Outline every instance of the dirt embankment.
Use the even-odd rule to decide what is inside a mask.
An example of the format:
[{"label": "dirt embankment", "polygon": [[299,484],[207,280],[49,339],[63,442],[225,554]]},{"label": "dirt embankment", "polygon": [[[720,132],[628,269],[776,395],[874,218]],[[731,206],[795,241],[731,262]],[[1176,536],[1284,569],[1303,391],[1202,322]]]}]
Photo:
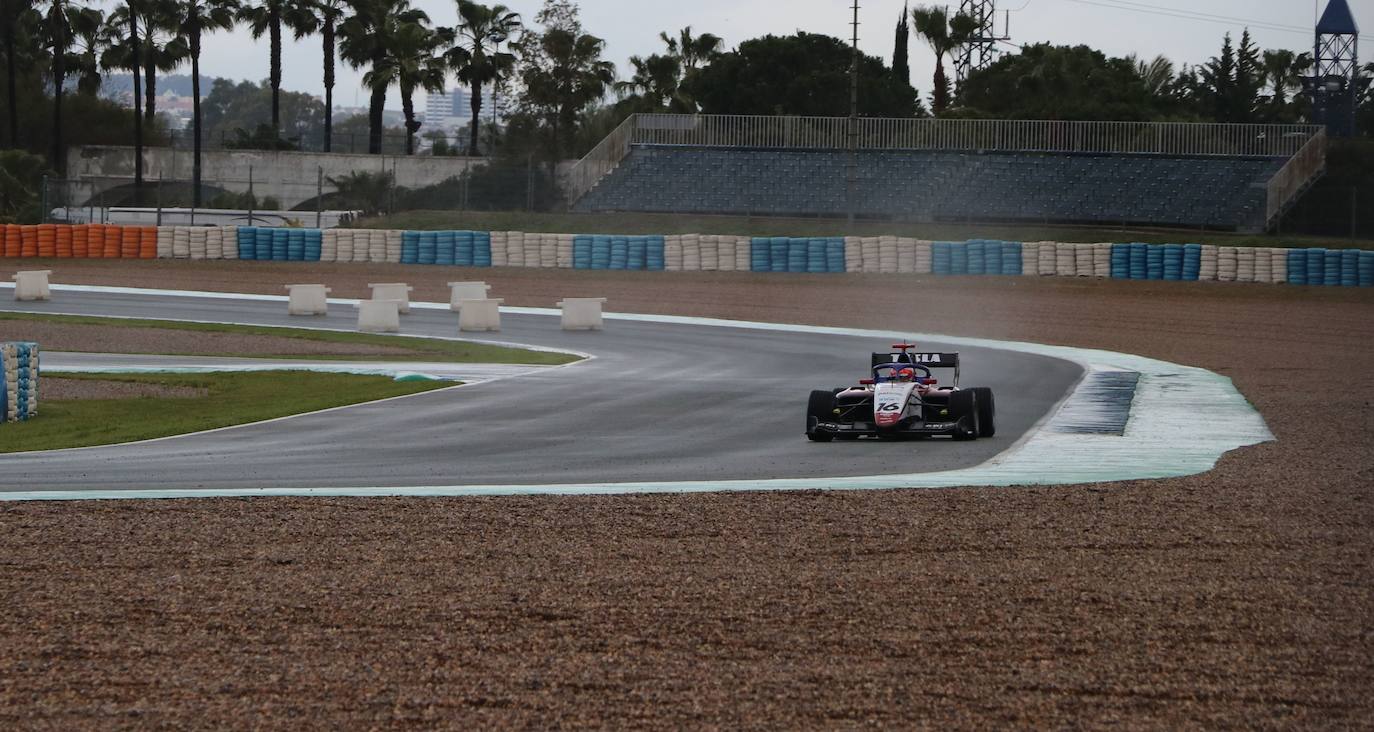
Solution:
[{"label": "dirt embankment", "polygon": [[509,305],[547,305],[566,295],[608,296],[613,309],[953,333],[1125,350],[1228,374],[1265,416],[1279,441],[1231,453],[1207,474],[1179,479],[1054,488],[917,490],[885,492],[482,499],[279,499],[0,505],[0,724],[88,729],[113,726],[433,727],[1125,727],[1360,728],[1374,714],[1374,291],[1189,283],[1130,283],[1056,279],[597,273],[431,268],[139,262],[56,267],[55,281],[280,292],[287,281],[325,281],[341,296],[358,296],[365,281],[412,281],[422,299],[441,299],[444,280],[486,279]]}]

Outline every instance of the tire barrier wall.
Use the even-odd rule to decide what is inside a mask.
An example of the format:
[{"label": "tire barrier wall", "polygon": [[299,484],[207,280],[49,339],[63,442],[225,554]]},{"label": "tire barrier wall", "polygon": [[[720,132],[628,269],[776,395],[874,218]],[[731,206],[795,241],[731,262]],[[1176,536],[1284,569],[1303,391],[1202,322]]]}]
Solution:
[{"label": "tire barrier wall", "polygon": [[1237,247],[1189,244],[1018,242],[983,240],[934,242],[903,237],[750,237],[723,235],[636,236],[464,231],[405,231],[239,227],[142,227],[91,224],[87,225],[0,225],[0,257],[211,259],[277,261],[387,263],[646,271],[747,271],[751,272],[1062,276],[1144,280],[1252,282],[1353,287],[1374,286],[1374,251]]},{"label": "tire barrier wall", "polygon": [[0,423],[24,421],[38,415],[39,347],[37,343],[21,342],[0,342]]}]

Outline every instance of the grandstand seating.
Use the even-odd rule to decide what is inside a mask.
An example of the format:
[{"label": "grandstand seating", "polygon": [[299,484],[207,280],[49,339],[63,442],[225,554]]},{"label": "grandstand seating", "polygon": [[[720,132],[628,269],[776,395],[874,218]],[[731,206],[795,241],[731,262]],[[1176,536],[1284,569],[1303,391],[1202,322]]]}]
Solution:
[{"label": "grandstand seating", "polygon": [[[1265,226],[1266,183],[1286,161],[1274,157],[1189,157],[1146,154],[1009,153],[867,150],[859,152],[857,214],[865,217],[922,220],[1026,221],[1148,224],[1254,230]],[[637,144],[617,167],[576,203],[576,210],[809,216],[846,214],[847,152],[831,150],[786,150]]]}]

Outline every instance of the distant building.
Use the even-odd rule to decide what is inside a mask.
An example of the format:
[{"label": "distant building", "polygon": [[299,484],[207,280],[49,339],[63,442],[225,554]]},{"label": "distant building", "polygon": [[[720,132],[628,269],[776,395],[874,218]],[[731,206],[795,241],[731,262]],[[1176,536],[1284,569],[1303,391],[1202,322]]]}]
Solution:
[{"label": "distant building", "polygon": [[467,89],[459,88],[442,93],[430,93],[427,97],[424,117],[425,131],[439,131],[452,133],[471,122],[471,95]]}]

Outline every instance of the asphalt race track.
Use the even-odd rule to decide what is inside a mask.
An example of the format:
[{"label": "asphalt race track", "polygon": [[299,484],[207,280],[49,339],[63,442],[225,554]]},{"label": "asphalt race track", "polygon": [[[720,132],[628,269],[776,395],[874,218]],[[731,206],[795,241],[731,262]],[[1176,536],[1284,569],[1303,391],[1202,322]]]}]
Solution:
[{"label": "asphalt race track", "polygon": [[[524,375],[259,424],[144,443],[41,453],[0,455],[0,473],[8,477],[4,491],[117,489],[373,487],[431,485],[542,484],[834,477],[945,471],[978,465],[1015,443],[1065,396],[1083,373],[1079,365],[1058,359],[994,349],[958,348],[963,357],[962,384],[992,386],[998,398],[998,435],[960,444],[952,441],[808,443],[802,432],[808,391],[851,384],[866,374],[869,352],[890,345],[864,338],[647,322],[608,321],[604,332],[563,332],[556,316],[503,314],[501,334],[463,334],[470,340],[525,344],[590,354],[596,358],[562,368],[532,369]],[[333,305],[329,317],[288,317],[284,303],[132,294],[62,292],[51,302],[4,303],[3,310],[226,322],[354,330],[357,315],[352,307]],[[457,315],[442,310],[414,310],[402,319],[403,334],[457,337]],[[941,343],[922,342],[922,349],[941,350]]]}]

